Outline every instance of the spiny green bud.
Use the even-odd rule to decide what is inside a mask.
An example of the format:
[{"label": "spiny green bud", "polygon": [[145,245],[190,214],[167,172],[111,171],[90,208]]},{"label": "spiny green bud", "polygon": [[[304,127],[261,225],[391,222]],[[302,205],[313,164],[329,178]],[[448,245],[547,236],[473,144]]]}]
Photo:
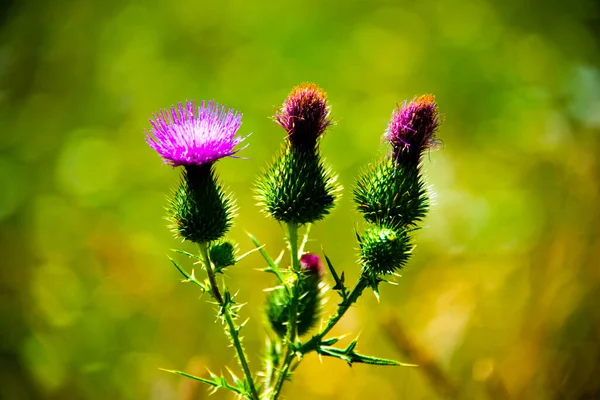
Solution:
[{"label": "spiny green bud", "polygon": [[[304,254],[300,260],[301,270],[299,286],[299,298],[297,312],[297,329],[298,335],[303,335],[316,325],[318,320],[321,302],[321,294],[322,288],[321,281],[324,271],[320,260],[318,256],[313,254]],[[285,337],[290,314],[291,304],[291,295],[285,287],[278,287],[267,297],[265,314],[269,323],[274,331],[281,337]]]},{"label": "spiny green bud", "polygon": [[209,249],[209,256],[215,267],[219,271],[226,267],[230,266],[235,265],[236,261],[235,254],[235,246],[231,242],[223,241],[212,244]]},{"label": "spiny green bud", "polygon": [[388,274],[402,268],[410,256],[412,249],[409,236],[405,230],[396,230],[379,226],[371,226],[360,238],[360,262],[366,271],[372,272],[376,275]]},{"label": "spiny green bud", "polygon": [[286,146],[259,182],[257,186],[258,199],[263,206],[265,212],[278,221],[286,223],[305,224],[320,220],[329,213],[333,206],[336,194],[340,189],[336,182],[337,177],[332,176],[330,171],[323,165],[317,150],[299,150]]},{"label": "spiny green bud", "polygon": [[420,167],[422,156],[429,149],[437,147],[440,143],[435,134],[441,122],[435,96],[425,95],[399,106],[392,114],[392,118],[384,137],[393,146],[390,154],[360,177],[354,190],[354,199],[365,218],[369,222],[394,228],[402,228],[414,225],[424,217],[428,209],[429,203],[424,181],[421,175]]},{"label": "spiny green bud", "polygon": [[214,172],[212,164],[186,166],[179,187],[175,191],[171,199],[168,211],[173,231],[185,239],[197,243],[203,243],[217,240],[224,236],[231,226],[234,212],[233,200],[225,193]]},{"label": "spiny green bud", "polygon": [[424,217],[428,209],[429,201],[425,184],[417,167],[405,167],[395,162],[392,157],[387,157],[359,177],[354,192],[354,200],[357,204],[357,208],[368,222],[374,223],[392,228],[400,228],[416,224]]}]

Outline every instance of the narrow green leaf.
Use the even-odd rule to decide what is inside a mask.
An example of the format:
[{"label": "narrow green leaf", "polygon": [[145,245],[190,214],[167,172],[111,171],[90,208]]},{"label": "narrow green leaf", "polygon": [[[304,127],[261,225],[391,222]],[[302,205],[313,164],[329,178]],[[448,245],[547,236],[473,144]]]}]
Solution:
[{"label": "narrow green leaf", "polygon": [[247,234],[251,240],[265,260],[269,266],[273,269],[277,269],[277,266],[273,260],[269,255],[264,248],[264,244],[263,246],[254,236],[249,233],[247,233]]},{"label": "narrow green leaf", "polygon": [[254,236],[247,232],[247,234],[262,256],[266,262],[269,268],[265,269],[264,272],[269,272],[275,274],[280,282],[284,284],[284,279],[279,270],[278,265],[270,256],[267,252],[264,247]]},{"label": "narrow green leaf", "polygon": [[308,241],[309,236],[312,224],[310,223],[309,222],[306,226],[305,232],[303,236],[303,238],[298,250],[298,257],[300,257],[303,255],[305,247]]},{"label": "narrow green leaf", "polygon": [[254,249],[250,250],[236,258],[236,263],[240,261],[244,258],[253,253],[259,251],[259,252],[266,246],[264,245],[261,246]]},{"label": "narrow green leaf", "polygon": [[197,255],[178,249],[171,249],[171,251],[181,254],[186,256],[197,260],[201,260],[201,258]]},{"label": "narrow green leaf", "polygon": [[398,366],[413,367],[417,365],[413,364],[401,363],[393,360],[363,355],[356,352],[355,349],[357,343],[357,339],[354,339],[345,349],[341,349],[325,345],[321,345],[317,348],[317,352],[322,355],[328,356],[340,359],[347,362],[350,366],[354,363],[360,363],[385,366]]},{"label": "narrow green leaf", "polygon": [[189,281],[191,277],[191,275],[190,275],[173,259],[169,257],[169,259],[172,263],[183,276]]},{"label": "narrow green leaf", "polygon": [[219,377],[209,371],[212,380],[195,376],[181,371],[174,370],[170,370],[159,368],[162,371],[178,375],[199,381],[208,385],[212,386],[215,390],[223,388],[234,392],[240,395],[244,395],[245,393],[237,387],[229,385],[224,377]]},{"label": "narrow green leaf", "polygon": [[341,277],[338,275],[331,261],[327,255],[323,253],[327,264],[333,278],[335,282],[335,286],[332,289],[337,291],[344,300],[346,299],[347,295],[347,289],[344,284],[344,273],[342,273]]}]

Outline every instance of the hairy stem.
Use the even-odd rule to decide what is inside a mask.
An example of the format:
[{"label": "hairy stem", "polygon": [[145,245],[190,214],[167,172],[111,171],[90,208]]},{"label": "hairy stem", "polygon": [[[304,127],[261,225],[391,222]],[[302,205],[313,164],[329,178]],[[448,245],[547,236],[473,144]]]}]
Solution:
[{"label": "hairy stem", "polygon": [[235,322],[228,304],[225,303],[217,285],[214,269],[208,253],[208,244],[206,243],[199,244],[200,252],[205,264],[213,296],[218,303],[223,314],[232,343],[236,351],[240,365],[242,368],[251,393],[251,400],[259,400],[258,393],[256,389],[253,377],[248,364],[247,357],[241,343],[239,336],[239,329]]}]

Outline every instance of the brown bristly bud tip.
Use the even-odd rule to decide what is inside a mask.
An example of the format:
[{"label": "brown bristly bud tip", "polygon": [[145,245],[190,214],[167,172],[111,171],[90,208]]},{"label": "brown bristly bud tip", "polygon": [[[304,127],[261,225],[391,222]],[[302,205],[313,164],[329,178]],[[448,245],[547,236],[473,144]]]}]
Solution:
[{"label": "brown bristly bud tip", "polygon": [[304,83],[293,88],[290,94],[274,117],[275,121],[287,131],[289,143],[295,148],[312,149],[316,146],[318,140],[332,123],[329,116],[330,112],[330,108],[327,102],[327,97],[325,92],[314,83]]},{"label": "brown bristly bud tip", "polygon": [[437,147],[439,143],[435,135],[435,133],[441,122],[438,108],[435,97],[429,94],[425,94],[409,102],[405,102],[394,110],[385,137],[393,145],[393,155],[397,162],[403,164],[418,165],[422,154],[429,149]]}]

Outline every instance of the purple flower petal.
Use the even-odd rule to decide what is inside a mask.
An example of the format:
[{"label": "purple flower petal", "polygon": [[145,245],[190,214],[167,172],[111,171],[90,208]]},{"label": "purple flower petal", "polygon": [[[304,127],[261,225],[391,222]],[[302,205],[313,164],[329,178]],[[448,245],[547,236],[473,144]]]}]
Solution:
[{"label": "purple flower petal", "polygon": [[233,156],[238,150],[234,148],[245,139],[235,134],[241,125],[242,114],[212,101],[206,103],[202,100],[201,107],[196,107],[195,101],[186,101],[185,105],[180,103],[169,110],[164,109],[155,114],[150,121],[152,128],[147,134],[146,140],[148,145],[157,152],[166,162],[173,166],[200,165],[214,162],[224,157]]},{"label": "purple flower petal", "polygon": [[409,103],[406,102],[393,111],[391,122],[389,123],[385,138],[393,145],[393,155],[398,162],[418,163],[421,155],[425,151],[430,148],[435,147],[438,143],[435,133],[440,123],[439,111],[434,96],[430,95],[424,95],[413,100]]}]

